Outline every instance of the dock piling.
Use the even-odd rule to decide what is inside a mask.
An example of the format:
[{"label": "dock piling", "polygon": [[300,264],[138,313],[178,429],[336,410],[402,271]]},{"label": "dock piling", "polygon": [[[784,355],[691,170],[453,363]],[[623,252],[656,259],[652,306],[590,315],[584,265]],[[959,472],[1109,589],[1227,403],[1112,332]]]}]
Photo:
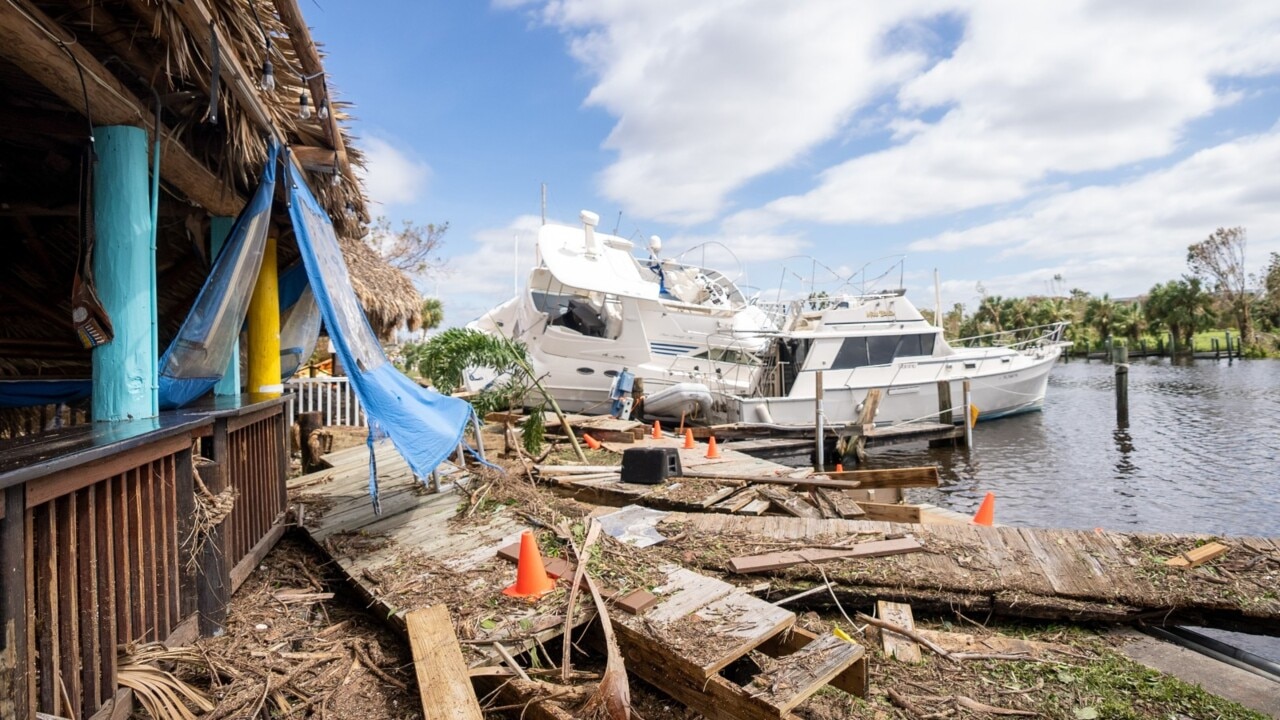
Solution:
[{"label": "dock piling", "polygon": [[815,404],[815,468],[819,473],[825,469],[824,446],[824,425],[823,402],[823,372],[819,369],[816,373]]},{"label": "dock piling", "polygon": [[964,419],[966,448],[972,448],[973,444],[973,420],[971,394],[971,381],[968,379],[964,379],[963,385]]},{"label": "dock piling", "polygon": [[1128,409],[1128,379],[1129,369],[1127,347],[1122,345],[1113,348],[1112,361],[1115,367],[1115,382],[1117,425],[1122,428],[1129,426]]}]

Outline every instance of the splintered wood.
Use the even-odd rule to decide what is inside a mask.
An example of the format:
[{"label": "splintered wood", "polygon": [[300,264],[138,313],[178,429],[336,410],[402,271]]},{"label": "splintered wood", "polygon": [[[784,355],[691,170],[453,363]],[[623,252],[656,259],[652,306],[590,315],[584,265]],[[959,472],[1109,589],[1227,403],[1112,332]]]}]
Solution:
[{"label": "splintered wood", "polygon": [[921,551],[923,547],[917,540],[910,538],[867,542],[853,545],[847,548],[804,548],[792,551],[782,551],[753,556],[736,557],[729,560],[729,567],[733,572],[743,574],[773,571],[807,563],[818,563],[844,559],[881,557]]},{"label": "splintered wood", "polygon": [[[886,656],[890,656],[900,661],[914,664],[920,663],[922,659],[919,645],[912,639],[896,632],[881,628],[880,633],[883,650]],[[913,615],[909,605],[885,601],[877,601],[877,616],[882,620],[910,631],[915,631]]]},{"label": "splintered wood", "polygon": [[1165,561],[1166,565],[1178,567],[1194,568],[1211,561],[1227,553],[1230,548],[1226,545],[1215,541],[1185,552]]}]

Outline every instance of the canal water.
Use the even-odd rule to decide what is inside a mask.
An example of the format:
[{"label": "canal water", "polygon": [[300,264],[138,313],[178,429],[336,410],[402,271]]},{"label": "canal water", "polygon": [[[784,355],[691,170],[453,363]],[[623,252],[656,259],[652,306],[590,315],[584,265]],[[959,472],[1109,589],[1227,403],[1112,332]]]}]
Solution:
[{"label": "canal water", "polygon": [[922,443],[873,451],[868,467],[938,464],[942,480],[939,490],[911,491],[911,498],[972,514],[987,491],[996,493],[996,522],[1027,526],[1242,535],[1280,536],[1280,361],[1196,361],[1182,365],[1154,359],[1132,362],[1129,377],[1129,426],[1120,428],[1116,421],[1113,365],[1077,360],[1054,366],[1043,411],[977,424],[972,451],[929,450]]},{"label": "canal water", "polygon": [[[1170,362],[1166,359],[1135,360],[1129,369],[1129,427],[1116,425],[1113,365],[1074,359],[1053,369],[1043,411],[976,425],[972,451],[930,450],[922,443],[873,451],[867,468],[938,464],[942,483],[937,490],[909,490],[909,499],[972,514],[988,490],[996,494],[995,517],[997,523],[1025,526],[1280,537],[1280,360]],[[1225,641],[1280,663],[1280,640],[1205,630]]]}]

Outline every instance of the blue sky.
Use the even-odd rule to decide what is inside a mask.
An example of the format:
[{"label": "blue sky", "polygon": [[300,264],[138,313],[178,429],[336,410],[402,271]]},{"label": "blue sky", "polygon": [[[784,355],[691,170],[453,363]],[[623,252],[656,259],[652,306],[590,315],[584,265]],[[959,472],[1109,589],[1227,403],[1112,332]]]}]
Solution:
[{"label": "blue sky", "polygon": [[944,303],[977,303],[979,284],[993,294],[1043,294],[1056,274],[1070,287],[1128,297],[1184,272],[1185,247],[1224,225],[1248,228],[1250,269],[1259,271],[1280,241],[1280,5],[1273,2],[937,2],[854,3],[843,0],[526,0],[346,3],[321,0],[303,9],[325,51],[331,87],[354,106],[352,127],[368,157],[367,188],[381,215],[423,223],[449,221],[445,269],[418,283],[445,303],[446,324],[464,324],[511,294],[514,266],[526,271],[539,218],[539,184],[548,185],[548,219],[574,223],[581,208],[599,213],[602,228],[638,238],[659,234],[672,254],[707,243],[706,260],[773,298],[783,277],[791,296],[816,279],[817,290],[836,291],[870,261],[875,275],[897,256],[905,256],[905,283],[918,305],[931,306],[933,269],[940,270]]}]

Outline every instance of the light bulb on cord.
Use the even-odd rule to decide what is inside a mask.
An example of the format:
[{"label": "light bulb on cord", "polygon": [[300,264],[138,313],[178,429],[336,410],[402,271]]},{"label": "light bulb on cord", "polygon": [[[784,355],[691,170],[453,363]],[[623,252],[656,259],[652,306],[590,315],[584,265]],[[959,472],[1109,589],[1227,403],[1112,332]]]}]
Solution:
[{"label": "light bulb on cord", "polygon": [[309,119],[312,114],[308,93],[304,90],[300,93],[299,102],[299,117],[304,120]]},{"label": "light bulb on cord", "polygon": [[329,104],[327,98],[321,100],[317,114],[318,119],[322,121],[328,120],[330,112],[329,109]]},{"label": "light bulb on cord", "polygon": [[331,186],[337,187],[341,185],[341,174],[335,170],[331,175]]},{"label": "light bulb on cord", "polygon": [[263,68],[263,72],[261,80],[261,88],[265,91],[269,92],[274,91],[276,85],[276,81],[274,73],[273,65],[269,58],[264,61]]}]

